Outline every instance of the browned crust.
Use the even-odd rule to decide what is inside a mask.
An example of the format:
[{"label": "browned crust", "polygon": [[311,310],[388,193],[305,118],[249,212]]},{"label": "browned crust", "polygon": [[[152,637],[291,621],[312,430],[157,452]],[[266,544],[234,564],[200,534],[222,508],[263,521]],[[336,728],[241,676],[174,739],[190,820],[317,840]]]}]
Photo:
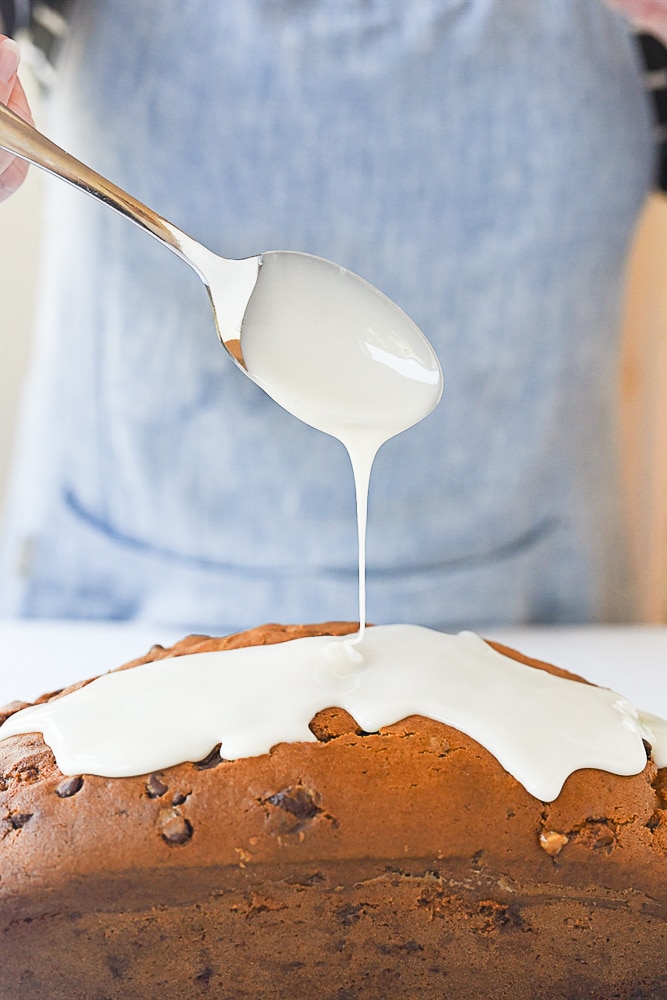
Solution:
[{"label": "browned crust", "polygon": [[[85,774],[73,784],[59,772],[52,754],[38,734],[7,739],[0,746],[0,914],[4,899],[14,912],[67,885],[77,887],[94,875],[97,880],[149,880],[161,898],[183,889],[174,872],[188,872],[188,884],[196,891],[199,873],[286,865],[362,863],[384,867],[400,858],[403,868],[466,866],[493,876],[587,890],[648,892],[658,909],[667,907],[667,775],[649,759],[642,774],[625,778],[586,768],[570,776],[558,800],[548,805],[531,797],[480,744],[452,728],[416,715],[372,734],[363,734],[348,714],[334,707],[318,714],[310,725],[318,742],[279,745],[263,756],[235,761],[186,763],[149,775],[115,780]],[[124,668],[169,656],[285,641],[305,635],[348,634],[356,629],[355,623],[327,623],[305,626],[268,625],[222,639],[191,635],[168,650],[157,646]],[[493,643],[496,649],[529,665],[578,680],[582,679]]]}]

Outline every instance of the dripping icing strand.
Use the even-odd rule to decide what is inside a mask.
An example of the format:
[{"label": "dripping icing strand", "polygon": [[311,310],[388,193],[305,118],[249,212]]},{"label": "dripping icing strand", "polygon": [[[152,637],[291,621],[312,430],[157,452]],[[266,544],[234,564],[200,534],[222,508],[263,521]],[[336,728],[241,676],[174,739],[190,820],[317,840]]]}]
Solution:
[{"label": "dripping icing strand", "polygon": [[[359,634],[347,644],[363,640],[366,617],[365,546],[369,476],[375,455],[382,444],[426,417],[436,406],[442,394],[442,373],[433,349],[419,329],[392,301],[361,279],[318,258],[285,252],[264,254],[260,276],[245,313],[240,337],[248,376],[286,410],[309,425],[340,440],[347,450],[353,467],[357,507]],[[298,301],[298,311],[291,307]]]}]

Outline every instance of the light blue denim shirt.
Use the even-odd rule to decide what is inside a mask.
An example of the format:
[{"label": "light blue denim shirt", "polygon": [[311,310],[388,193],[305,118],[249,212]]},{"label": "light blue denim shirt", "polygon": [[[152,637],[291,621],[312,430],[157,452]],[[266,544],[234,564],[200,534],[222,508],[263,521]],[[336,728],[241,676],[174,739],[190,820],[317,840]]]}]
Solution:
[{"label": "light blue denim shirt", "polygon": [[[46,128],[58,141],[220,254],[236,258],[275,248],[305,250],[335,260],[382,288],[421,326],[439,353],[446,382],[442,403],[428,419],[382,447],[371,481],[368,546],[368,615],[375,622],[410,621],[445,628],[504,622],[578,622],[632,618],[632,588],[627,577],[618,487],[616,421],[619,304],[628,243],[652,174],[651,126],[635,45],[624,24],[597,0],[89,0],[75,9]],[[49,185],[48,229],[36,359],[19,445],[4,553],[2,613],[26,616],[144,618],[194,629],[218,631],[265,622],[356,618],[357,596],[353,480],[342,445],[290,417],[235,369],[217,342],[205,289],[188,267],[115,214],[53,180]]]}]

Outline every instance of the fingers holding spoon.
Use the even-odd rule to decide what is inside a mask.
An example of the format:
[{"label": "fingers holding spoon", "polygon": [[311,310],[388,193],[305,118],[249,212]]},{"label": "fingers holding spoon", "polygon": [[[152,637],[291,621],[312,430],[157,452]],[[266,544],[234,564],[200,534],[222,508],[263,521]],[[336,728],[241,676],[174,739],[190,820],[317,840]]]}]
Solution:
[{"label": "fingers holding spoon", "polygon": [[[0,101],[27,121],[32,124],[33,120],[25,93],[17,75],[20,59],[20,50],[15,40],[0,35]],[[28,169],[28,163],[3,150],[0,150],[0,201],[4,200],[19,188],[26,176]]]}]

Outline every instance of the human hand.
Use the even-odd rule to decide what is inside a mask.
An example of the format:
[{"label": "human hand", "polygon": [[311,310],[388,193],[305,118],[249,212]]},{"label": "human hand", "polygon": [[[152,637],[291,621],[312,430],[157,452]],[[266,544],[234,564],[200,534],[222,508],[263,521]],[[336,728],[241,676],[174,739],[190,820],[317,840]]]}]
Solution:
[{"label": "human hand", "polygon": [[607,5],[625,16],[636,29],[652,34],[667,46],[667,0],[606,0]]},{"label": "human hand", "polygon": [[[25,94],[17,76],[20,54],[17,44],[12,40],[0,35],[0,101],[32,124],[32,118]],[[28,163],[0,149],[0,201],[4,200],[20,187],[27,173]]]}]

